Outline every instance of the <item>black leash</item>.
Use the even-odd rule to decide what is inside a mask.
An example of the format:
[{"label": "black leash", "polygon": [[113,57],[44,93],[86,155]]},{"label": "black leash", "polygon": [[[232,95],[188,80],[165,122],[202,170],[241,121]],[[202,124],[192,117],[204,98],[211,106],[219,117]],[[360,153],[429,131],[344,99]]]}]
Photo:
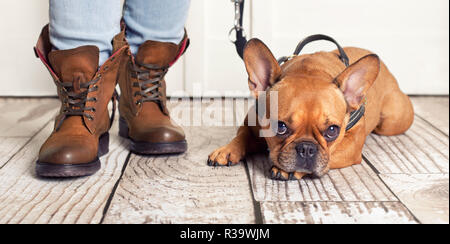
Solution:
[{"label": "black leash", "polygon": [[[231,0],[235,6],[235,12],[234,27],[230,30],[229,35],[230,40],[235,44],[236,49],[239,56],[243,59],[243,54],[245,46],[247,42],[245,32],[243,26],[243,17],[245,0]],[[329,36],[321,34],[317,34],[308,37],[301,41],[297,46],[292,56],[285,56],[278,59],[278,62],[280,65],[288,61],[294,57],[299,55],[302,50],[308,43],[320,40],[324,40],[329,41],[335,44],[339,52],[339,58],[345,65],[347,68],[349,65],[349,59],[347,55],[341,46],[334,39]],[[347,131],[354,127],[357,123],[365,114],[366,99],[363,104],[359,108],[359,109],[351,112],[349,122],[346,127],[346,131]],[[236,40],[231,40],[232,33],[235,32]]]},{"label": "black leash", "polygon": [[[243,59],[243,54],[245,46],[247,42],[245,31],[243,27],[243,16],[244,10],[245,0],[230,0],[234,3],[235,7],[235,13],[234,26],[229,32],[229,37],[230,41],[234,43],[236,47],[236,50],[241,59]],[[235,33],[235,40],[232,40],[232,35],[234,31]]]}]

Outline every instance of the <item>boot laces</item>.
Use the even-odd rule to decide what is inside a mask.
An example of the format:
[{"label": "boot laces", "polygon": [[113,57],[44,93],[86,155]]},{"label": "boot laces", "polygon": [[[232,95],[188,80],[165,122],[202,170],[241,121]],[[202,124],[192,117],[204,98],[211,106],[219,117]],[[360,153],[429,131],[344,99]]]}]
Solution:
[{"label": "boot laces", "polygon": [[[95,112],[95,107],[86,107],[86,102],[92,101],[97,103],[97,98],[95,97],[87,98],[88,94],[98,90],[98,86],[93,84],[99,82],[100,76],[95,79],[88,82],[80,83],[80,88],[85,90],[80,92],[75,92],[73,83],[69,82],[63,82],[61,83],[64,100],[63,98],[63,109],[62,113],[66,116],[86,116],[89,120],[93,120],[93,117],[85,111],[91,111]],[[93,87],[89,86],[94,85]]]},{"label": "boot laces", "polygon": [[140,91],[135,92],[134,96],[138,96],[141,98],[135,102],[139,104],[146,102],[161,102],[161,94],[158,88],[162,87],[161,82],[168,70],[168,67],[162,67],[150,64],[131,64],[132,77],[137,79],[137,82],[133,82],[133,87],[139,87]]}]

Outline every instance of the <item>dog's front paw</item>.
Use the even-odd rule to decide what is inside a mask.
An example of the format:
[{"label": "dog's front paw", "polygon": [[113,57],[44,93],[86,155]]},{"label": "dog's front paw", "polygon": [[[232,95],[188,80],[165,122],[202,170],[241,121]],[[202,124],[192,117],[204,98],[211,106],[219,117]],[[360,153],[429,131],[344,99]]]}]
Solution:
[{"label": "dog's front paw", "polygon": [[284,171],[280,169],[275,166],[273,166],[270,170],[270,175],[271,179],[275,180],[286,181],[295,180],[299,180],[305,175],[306,175],[305,173],[297,172],[291,172],[289,173]]},{"label": "dog's front paw", "polygon": [[232,166],[238,164],[243,158],[245,154],[242,149],[231,144],[229,144],[220,148],[219,148],[212,153],[208,156],[208,165],[211,166]]}]

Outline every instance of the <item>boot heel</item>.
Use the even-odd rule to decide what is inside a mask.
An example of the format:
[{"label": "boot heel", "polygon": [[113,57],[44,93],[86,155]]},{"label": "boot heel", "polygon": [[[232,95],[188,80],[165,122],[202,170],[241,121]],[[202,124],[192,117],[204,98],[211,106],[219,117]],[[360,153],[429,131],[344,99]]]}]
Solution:
[{"label": "boot heel", "polygon": [[99,139],[98,153],[98,157],[100,157],[108,153],[109,151],[109,132],[102,134]]},{"label": "boot heel", "polygon": [[127,122],[126,124],[125,118],[124,120],[121,116],[119,119],[119,136],[126,138],[129,138],[128,129]]}]

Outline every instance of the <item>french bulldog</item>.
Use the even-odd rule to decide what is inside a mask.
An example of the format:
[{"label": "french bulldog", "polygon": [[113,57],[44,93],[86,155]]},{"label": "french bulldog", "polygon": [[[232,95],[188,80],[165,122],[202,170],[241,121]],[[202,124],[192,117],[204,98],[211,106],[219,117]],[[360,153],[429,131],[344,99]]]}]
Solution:
[{"label": "french bulldog", "polygon": [[[395,78],[378,56],[366,50],[352,47],[343,48],[351,64],[347,67],[340,61],[338,51],[313,53],[295,56],[280,66],[270,50],[263,42],[256,38],[250,40],[245,47],[243,58],[248,75],[248,85],[253,96],[257,99],[261,91],[277,92],[278,119],[276,133],[268,137],[261,137],[259,131],[269,127],[258,122],[252,126],[248,125],[248,115],[232,141],[228,144],[217,149],[208,156],[208,166],[229,166],[237,164],[248,154],[259,152],[269,151],[269,158],[273,166],[271,170],[271,177],[276,180],[297,180],[306,175],[319,177],[325,174],[331,169],[338,169],[361,163],[363,146],[367,136],[371,133],[388,136],[402,134],[411,126],[414,118],[413,107],[408,97],[401,91]],[[351,129],[346,130],[351,112],[359,109],[363,103],[365,107],[365,113]],[[272,100],[268,94],[266,98],[266,111],[269,111]]]}]

